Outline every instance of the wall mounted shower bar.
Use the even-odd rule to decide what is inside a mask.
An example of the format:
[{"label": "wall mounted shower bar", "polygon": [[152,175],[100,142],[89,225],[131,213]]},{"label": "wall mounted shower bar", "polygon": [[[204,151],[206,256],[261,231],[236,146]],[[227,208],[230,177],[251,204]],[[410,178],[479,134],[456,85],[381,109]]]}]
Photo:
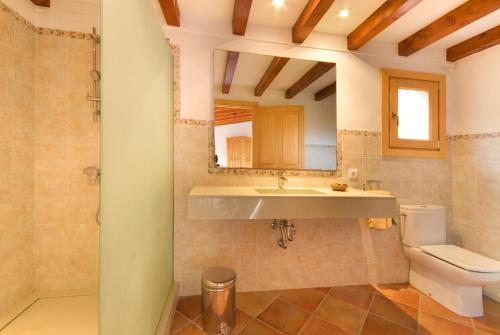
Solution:
[{"label": "wall mounted shower bar", "polygon": [[93,115],[94,121],[97,121],[101,113],[100,83],[100,73],[97,68],[97,53],[98,45],[100,44],[101,40],[97,33],[96,27],[93,27],[93,31],[91,35],[91,38],[93,42],[93,67],[90,73],[91,77],[93,81],[93,90],[92,95],[87,95],[87,101],[90,101],[92,103],[92,107],[94,111]]}]

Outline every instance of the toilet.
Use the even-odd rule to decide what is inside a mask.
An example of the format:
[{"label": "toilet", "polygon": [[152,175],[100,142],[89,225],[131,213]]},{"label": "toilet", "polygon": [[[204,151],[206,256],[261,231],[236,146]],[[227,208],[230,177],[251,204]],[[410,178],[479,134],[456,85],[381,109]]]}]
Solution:
[{"label": "toilet", "polygon": [[483,315],[482,286],[500,280],[500,262],[472,252],[454,245],[446,245],[446,239],[445,208],[440,206],[426,205],[401,205],[400,209],[401,215],[401,233],[404,252],[406,256],[410,261],[409,283],[416,288],[457,314],[468,317],[478,317]]}]

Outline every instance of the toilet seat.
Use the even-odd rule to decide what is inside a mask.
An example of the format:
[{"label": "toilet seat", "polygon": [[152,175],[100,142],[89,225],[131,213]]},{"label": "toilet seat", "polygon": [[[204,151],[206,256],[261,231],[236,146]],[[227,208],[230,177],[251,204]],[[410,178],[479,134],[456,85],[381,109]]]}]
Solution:
[{"label": "toilet seat", "polygon": [[426,245],[418,247],[425,253],[458,267],[468,271],[484,273],[500,273],[500,262],[459,247],[454,245]]}]

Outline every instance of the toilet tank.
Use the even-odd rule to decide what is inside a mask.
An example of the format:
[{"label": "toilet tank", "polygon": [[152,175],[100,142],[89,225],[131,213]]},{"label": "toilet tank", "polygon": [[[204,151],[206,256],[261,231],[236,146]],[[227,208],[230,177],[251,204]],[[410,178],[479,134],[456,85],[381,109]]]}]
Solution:
[{"label": "toilet tank", "polygon": [[401,221],[401,233],[403,245],[418,247],[422,245],[435,245],[446,244],[446,230],[445,207],[430,205],[400,205]]}]

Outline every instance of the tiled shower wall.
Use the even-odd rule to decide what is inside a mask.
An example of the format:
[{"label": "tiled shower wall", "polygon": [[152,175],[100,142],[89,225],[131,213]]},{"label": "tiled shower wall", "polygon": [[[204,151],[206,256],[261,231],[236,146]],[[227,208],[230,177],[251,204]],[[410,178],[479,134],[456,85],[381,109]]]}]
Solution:
[{"label": "tiled shower wall", "polygon": [[0,283],[0,311],[7,308],[16,300],[33,290],[58,290],[76,288],[97,288],[98,227],[95,220],[98,204],[98,185],[88,185],[82,168],[93,165],[99,166],[99,124],[92,119],[92,112],[84,96],[90,92],[91,82],[89,72],[92,65],[92,44],[86,35],[42,29],[37,32],[35,28],[0,2],[0,101]]},{"label": "tiled shower wall", "polygon": [[[453,228],[458,244],[465,248],[500,261],[500,158],[500,134],[486,134],[482,135],[457,136],[452,143],[453,187]],[[496,283],[484,288],[487,294],[500,301],[500,284]]]},{"label": "tiled shower wall", "polygon": [[88,166],[99,167],[99,122],[93,121],[93,111],[90,105],[85,99],[86,93],[91,93],[92,85],[90,74],[92,67],[92,41],[87,39],[37,34],[36,39],[36,59],[35,72],[36,88],[35,111],[36,120],[35,205],[34,238],[35,288],[39,290],[54,290],[84,288],[97,288],[99,247],[98,242],[99,228],[96,221],[96,216],[99,204],[99,183],[90,185],[82,170]]},{"label": "tiled shower wall", "polygon": [[14,301],[31,291],[33,284],[33,236],[35,135],[34,92],[35,36],[34,32],[4,9],[0,4],[0,284],[0,313]]},{"label": "tiled shower wall", "polygon": [[[297,227],[297,238],[285,251],[276,245],[277,235],[270,227],[270,221],[203,221],[187,220],[187,194],[194,185],[223,185],[276,186],[277,177],[246,175],[216,175],[207,173],[209,127],[205,125],[188,125],[178,121],[175,128],[175,277],[181,284],[181,296],[200,292],[200,277],[203,270],[212,265],[225,265],[235,269],[238,276],[238,289],[242,291],[281,289],[388,282],[407,282],[408,265],[401,248],[398,225],[387,231],[369,229],[355,218],[343,220],[292,220]],[[400,158],[380,158],[380,136],[376,133],[362,131],[356,132],[340,131],[343,156],[343,176],[348,168],[359,168],[360,181],[348,183],[361,188],[365,179],[382,179],[382,187],[397,195],[402,203],[431,203],[444,205],[451,208],[451,160],[432,160]],[[307,177],[289,177],[289,186],[316,186],[327,187],[335,178]],[[451,209],[448,216],[451,223]]]}]

